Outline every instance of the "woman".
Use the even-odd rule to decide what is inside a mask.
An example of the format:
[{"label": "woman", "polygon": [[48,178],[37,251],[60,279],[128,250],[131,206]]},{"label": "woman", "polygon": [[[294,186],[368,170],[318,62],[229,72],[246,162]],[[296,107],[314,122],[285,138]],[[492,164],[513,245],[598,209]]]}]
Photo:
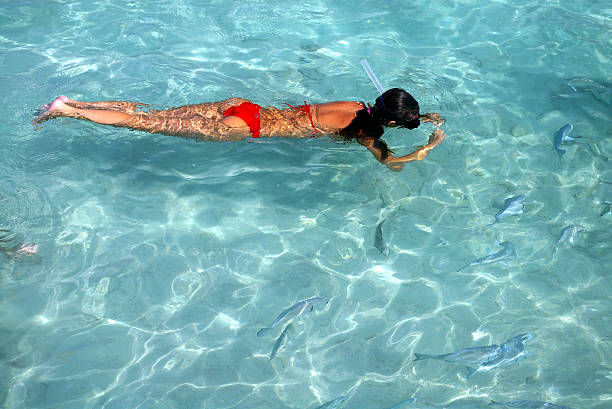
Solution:
[{"label": "woman", "polygon": [[[420,115],[417,101],[407,92],[398,88],[393,88],[382,94],[370,108],[363,102],[341,101],[299,106],[282,109],[260,106],[244,99],[232,98],[218,102],[190,105],[164,110],[149,110],[145,104],[120,101],[85,102],[72,100],[64,96],[58,97],[32,122],[36,125],[56,117],[69,117],[88,120],[100,124],[122,127],[153,133],[220,141],[236,140],[248,137],[302,137],[327,135],[346,141],[356,141],[367,148],[377,160],[394,170],[400,170],[405,162],[424,159],[428,152],[444,140],[446,134],[439,128],[443,121],[439,114],[428,114]],[[414,130],[422,122],[432,122],[436,127],[427,144],[404,156],[395,156],[381,138],[385,127],[403,127]]]}]

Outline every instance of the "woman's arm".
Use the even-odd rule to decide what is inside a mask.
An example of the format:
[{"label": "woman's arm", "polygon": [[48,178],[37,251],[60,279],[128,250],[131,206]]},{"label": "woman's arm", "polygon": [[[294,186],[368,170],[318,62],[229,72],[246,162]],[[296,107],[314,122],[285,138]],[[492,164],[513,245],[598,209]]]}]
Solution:
[{"label": "woman's arm", "polygon": [[394,156],[390,154],[385,158],[383,160],[381,149],[377,147],[375,140],[360,140],[359,143],[366,147],[378,161],[388,166],[391,170],[398,171],[403,168],[403,163],[420,160],[422,160],[426,157],[430,150],[442,143],[446,136],[445,132],[438,127],[437,127],[430,137],[427,145],[419,146],[415,151],[403,156]]},{"label": "woman's arm", "polygon": [[433,133],[429,136],[428,144],[423,146],[419,146],[416,150],[409,154],[399,157],[393,157],[391,154],[384,163],[401,163],[408,162],[416,160],[423,160],[431,150],[443,142],[446,136],[445,132],[441,128],[436,128]]}]

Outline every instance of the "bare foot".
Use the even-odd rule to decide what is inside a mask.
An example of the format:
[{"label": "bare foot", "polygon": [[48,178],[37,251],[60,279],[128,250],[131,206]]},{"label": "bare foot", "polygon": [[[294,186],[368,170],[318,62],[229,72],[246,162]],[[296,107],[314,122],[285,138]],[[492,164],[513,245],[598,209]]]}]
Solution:
[{"label": "bare foot", "polygon": [[72,107],[78,108],[82,108],[83,107],[79,105],[83,105],[85,103],[75,100],[71,99],[63,95],[61,95],[57,98],[61,99],[61,101],[68,105]]},{"label": "bare foot", "polygon": [[43,122],[61,115],[66,107],[65,102],[71,101],[70,99],[62,95],[54,100],[51,104],[46,104],[41,107],[38,112],[40,112],[32,121],[33,125],[38,125]]}]

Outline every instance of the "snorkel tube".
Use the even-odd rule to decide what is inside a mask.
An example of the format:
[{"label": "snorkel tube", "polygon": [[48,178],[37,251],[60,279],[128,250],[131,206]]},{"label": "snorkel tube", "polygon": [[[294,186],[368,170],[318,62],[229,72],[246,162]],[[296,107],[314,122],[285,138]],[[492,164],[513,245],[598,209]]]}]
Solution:
[{"label": "snorkel tube", "polygon": [[369,64],[365,58],[361,61],[361,63],[368,76],[379,92],[382,95],[385,91],[380,82],[372,70]]}]

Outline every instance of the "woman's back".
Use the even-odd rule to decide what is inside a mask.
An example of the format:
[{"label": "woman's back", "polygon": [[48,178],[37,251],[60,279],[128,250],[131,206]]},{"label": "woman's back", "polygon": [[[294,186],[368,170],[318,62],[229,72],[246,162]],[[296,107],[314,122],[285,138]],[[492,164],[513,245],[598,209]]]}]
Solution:
[{"label": "woman's back", "polygon": [[332,129],[337,130],[347,127],[353,120],[357,111],[365,108],[365,106],[361,103],[350,101],[335,101],[326,103],[313,105],[317,125],[324,129]]}]

